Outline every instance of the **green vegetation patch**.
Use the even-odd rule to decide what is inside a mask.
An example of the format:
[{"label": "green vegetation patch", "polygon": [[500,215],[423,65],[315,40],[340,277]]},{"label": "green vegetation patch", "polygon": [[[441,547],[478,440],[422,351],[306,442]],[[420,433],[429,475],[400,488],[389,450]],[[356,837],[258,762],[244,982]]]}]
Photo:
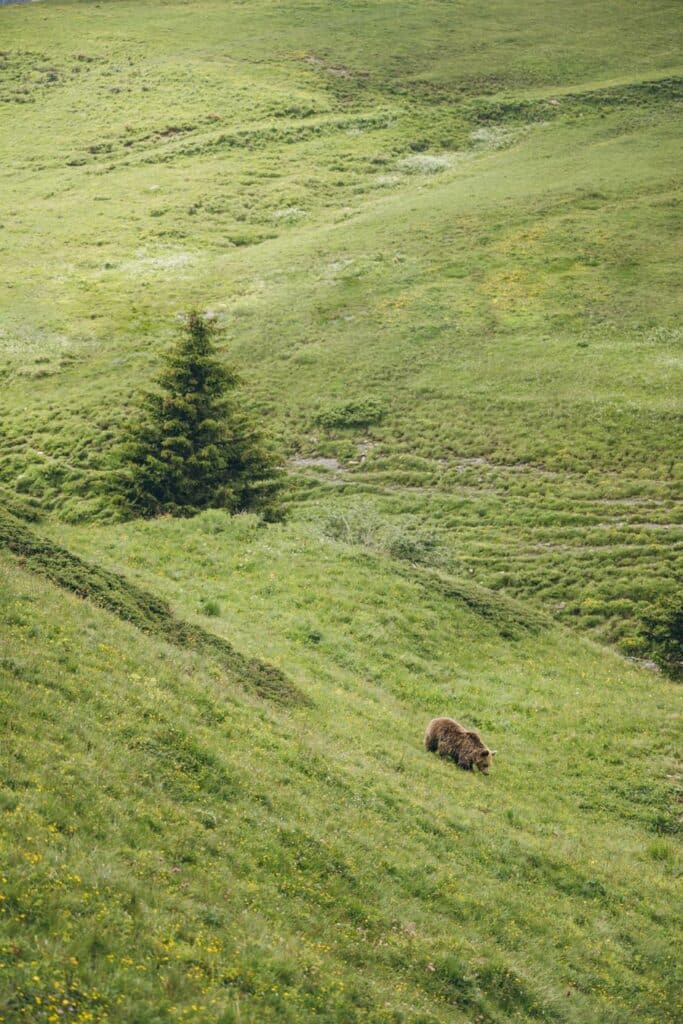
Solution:
[{"label": "green vegetation patch", "polygon": [[283,702],[296,702],[304,699],[296,687],[287,680],[282,671],[255,658],[245,658],[225,639],[214,635],[195,625],[190,625],[175,618],[168,604],[151,593],[139,588],[122,577],[97,565],[89,564],[46,538],[37,536],[33,531],[5,510],[0,509],[0,543],[20,558],[23,564],[68,590],[107,609],[146,632],[151,633],[176,645],[208,655],[214,658],[242,684],[254,690],[264,697]]},{"label": "green vegetation patch", "polygon": [[[0,387],[0,896],[0,1019],[35,1024],[73,1018],[79,1024],[495,1024],[678,1023],[676,896],[680,887],[679,689],[668,676],[631,665],[606,644],[677,670],[680,646],[680,316],[680,5],[674,0],[535,0],[400,0],[369,3],[192,0],[0,4],[0,152]],[[116,522],[105,485],[137,394],[157,378],[180,313],[193,307],[216,324],[219,356],[243,377],[245,404],[289,455],[288,519],[273,525],[212,510],[191,518]],[[462,773],[422,749],[425,723],[442,713],[456,716],[499,751],[489,778]]]},{"label": "green vegetation patch", "polygon": [[[285,708],[225,682],[219,663],[141,631],[21,567],[15,557],[0,558],[0,768],[0,1017],[37,1024],[58,1006],[99,1024],[142,1019],[345,1024],[466,1024],[477,1017],[486,1024],[639,1020],[673,1024],[677,1018],[675,898],[680,871],[675,784],[679,688],[626,665],[622,658],[555,629],[508,640],[471,610],[399,572],[389,560],[288,525],[250,530],[224,516],[224,528],[207,534],[197,520],[161,520],[105,529],[112,562],[127,552],[135,571],[157,579],[189,616],[203,579],[220,593],[222,610],[215,627],[239,637],[242,649],[262,649],[301,685],[311,704]],[[495,769],[487,778],[458,770],[423,751],[422,732],[430,716],[446,712],[477,728],[498,750]],[[187,575],[178,581],[168,555],[182,540]]]}]

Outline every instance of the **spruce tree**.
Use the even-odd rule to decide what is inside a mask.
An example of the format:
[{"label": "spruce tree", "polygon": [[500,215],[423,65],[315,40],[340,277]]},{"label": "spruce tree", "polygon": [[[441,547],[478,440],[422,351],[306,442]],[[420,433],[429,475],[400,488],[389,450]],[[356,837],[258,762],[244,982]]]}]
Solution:
[{"label": "spruce tree", "polygon": [[168,356],[166,366],[157,382],[157,389],[147,394],[120,450],[121,464],[118,476],[118,489],[124,508],[130,513],[149,517],[164,514],[188,516],[207,508],[224,508],[234,512],[249,509],[261,510],[267,517],[273,517],[276,509],[275,498],[280,478],[276,463],[256,426],[239,406],[237,374],[219,361],[215,353],[212,325],[197,313],[188,314],[183,335]]}]

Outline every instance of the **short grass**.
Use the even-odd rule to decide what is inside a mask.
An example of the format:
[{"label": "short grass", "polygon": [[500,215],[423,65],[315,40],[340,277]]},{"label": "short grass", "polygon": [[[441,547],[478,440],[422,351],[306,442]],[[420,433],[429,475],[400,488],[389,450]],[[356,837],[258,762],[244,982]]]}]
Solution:
[{"label": "short grass", "polygon": [[[72,1019],[114,1022],[137,1020],[394,1022],[621,1021],[673,1022],[677,1019],[675,890],[678,871],[674,793],[677,688],[555,628],[505,638],[498,627],[426,583],[396,571],[392,561],[323,537],[309,526],[260,528],[251,516],[232,521],[215,512],[192,521],[105,528],[110,562],[126,564],[140,580],[154,580],[180,611],[278,665],[301,685],[312,705],[286,709],[242,690],[213,660],[170,647],[2,558],[3,818],[0,1015],[7,1021],[52,1021],[57,1008],[73,1006]],[[491,776],[466,775],[423,751],[422,730],[431,715],[454,711],[499,750]],[[208,619],[201,602],[214,599],[222,610]]]}]

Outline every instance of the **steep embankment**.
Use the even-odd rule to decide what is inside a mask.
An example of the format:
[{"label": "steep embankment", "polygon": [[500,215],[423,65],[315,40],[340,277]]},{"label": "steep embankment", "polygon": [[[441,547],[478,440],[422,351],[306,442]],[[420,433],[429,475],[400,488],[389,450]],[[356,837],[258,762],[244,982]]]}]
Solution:
[{"label": "steep embankment", "polygon": [[[13,556],[3,556],[0,619],[3,751],[0,1016],[7,1020],[49,1021],[58,1005],[71,1006],[76,1020],[329,1021],[576,1021],[675,1021],[674,962],[675,811],[673,780],[675,686],[629,667],[616,656],[508,611],[483,618],[420,574],[415,580],[384,557],[334,542],[310,527],[259,527],[253,519],[211,513],[194,521],[109,529],[109,563],[130,565],[139,583],[156,579],[181,616],[191,621],[201,601],[213,600],[210,630],[275,663],[304,691],[310,704],[286,706],[259,698],[213,656],[166,643],[27,571]],[[422,730],[428,718],[447,710],[478,727],[500,754],[489,778],[462,773],[422,751]],[[167,554],[183,549],[182,563]]]},{"label": "steep embankment", "polygon": [[22,565],[71,592],[113,612],[126,622],[131,622],[140,629],[178,647],[213,657],[224,671],[241,684],[265,697],[286,703],[297,702],[302,696],[279,670],[254,658],[246,659],[236,651],[228,641],[208,632],[199,625],[189,625],[174,616],[168,604],[150,592],[140,589],[120,575],[106,570],[95,564],[85,562],[64,548],[40,536],[18,517],[0,508],[0,547],[20,557]]}]

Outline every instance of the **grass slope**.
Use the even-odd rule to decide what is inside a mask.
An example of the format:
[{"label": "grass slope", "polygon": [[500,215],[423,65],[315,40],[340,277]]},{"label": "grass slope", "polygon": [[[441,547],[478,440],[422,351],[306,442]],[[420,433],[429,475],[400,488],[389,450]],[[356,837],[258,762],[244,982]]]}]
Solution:
[{"label": "grass slope", "polygon": [[[143,552],[155,551],[160,564],[181,543],[188,557],[182,579],[169,572],[164,587],[191,616],[202,577],[222,604],[211,628],[270,658],[302,685],[312,705],[285,710],[238,688],[212,659],[177,650],[42,580],[4,556],[0,621],[3,736],[3,821],[0,1016],[9,1020],[51,1021],[62,1004],[80,1021],[422,1021],[673,1021],[677,1019],[675,976],[677,851],[670,774],[674,768],[676,687],[626,666],[620,658],[553,629],[511,640],[463,604],[395,571],[391,562],[292,527],[259,528],[251,519],[219,522],[214,514],[194,522],[162,522],[130,529],[125,560],[156,576],[160,566],[143,566]],[[421,732],[429,717],[448,709],[479,728],[500,754],[489,778],[462,773],[422,751]]]},{"label": "grass slope", "polygon": [[330,4],[47,3],[6,8],[2,13],[5,126],[1,197],[5,263],[0,337],[8,395],[0,424],[0,479],[70,521],[107,517],[106,467],[135,388],[148,384],[180,311],[195,303],[226,325],[225,349],[246,374],[252,400],[297,459],[299,501],[316,499],[372,524],[375,519],[431,535],[442,568],[541,603],[557,615],[637,654],[642,617],[662,596],[675,596],[682,566],[679,504],[680,294],[673,268],[680,249],[678,120],[682,85],[676,47],[677,5],[668,3],[525,4],[497,0],[488,4]]},{"label": "grass slope", "polygon": [[[45,0],[0,9],[0,253],[0,705],[1,723],[0,1019],[9,1022],[324,1021],[334,1024],[501,1024],[537,1021],[672,1024],[677,1020],[675,892],[680,870],[675,758],[680,690],[566,628],[570,624],[641,655],[640,621],[660,598],[676,596],[683,560],[680,533],[680,296],[673,268],[680,251],[680,20],[675,2],[435,2],[88,2]],[[213,511],[187,521],[114,523],[105,487],[112,449],[138,388],[149,385],[182,311],[195,304],[223,327],[223,352],[244,374],[248,399],[278,436],[290,462],[289,520],[270,526]],[[478,728],[500,755],[489,779],[459,772],[421,750],[425,721],[447,712]]]},{"label": "grass slope", "polygon": [[141,590],[119,575],[83,561],[65,549],[36,534],[17,518],[0,508],[0,543],[9,551],[19,556],[26,567],[45,576],[62,587],[107,609],[144,630],[180,647],[198,651],[213,656],[226,671],[243,685],[255,689],[260,695],[285,702],[296,701],[301,698],[295,687],[276,669],[254,658],[246,659],[226,640],[222,640],[197,625],[191,626],[175,617],[167,604],[148,591]]}]

